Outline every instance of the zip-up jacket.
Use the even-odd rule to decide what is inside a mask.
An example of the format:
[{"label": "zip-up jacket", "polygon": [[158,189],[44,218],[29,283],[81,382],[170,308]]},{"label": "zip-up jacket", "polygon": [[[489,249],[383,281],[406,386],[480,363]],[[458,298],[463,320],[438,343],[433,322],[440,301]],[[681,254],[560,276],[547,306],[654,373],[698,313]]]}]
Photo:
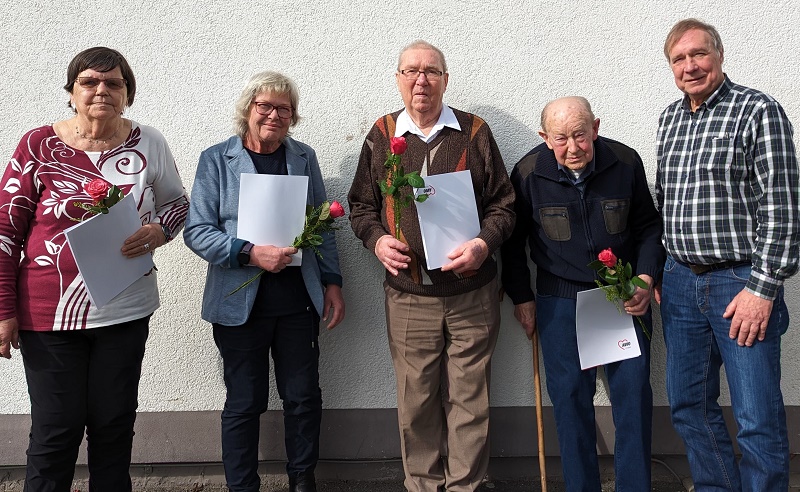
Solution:
[{"label": "zip-up jacket", "polygon": [[516,305],[534,299],[525,249],[526,240],[530,249],[530,257],[536,265],[536,291],[542,294],[574,299],[579,291],[595,288],[596,272],[587,265],[597,258],[599,252],[609,247],[624,263],[630,262],[635,275],[646,274],[660,281],[666,254],[661,243],[662,223],[648,186],[642,161],[636,151],[614,140],[598,137],[594,143],[594,168],[581,185],[577,185],[559,168],[554,153],[543,143],[532,150],[515,165],[510,177],[516,193],[515,208],[517,219],[512,235],[502,248],[502,280],[504,288]]}]

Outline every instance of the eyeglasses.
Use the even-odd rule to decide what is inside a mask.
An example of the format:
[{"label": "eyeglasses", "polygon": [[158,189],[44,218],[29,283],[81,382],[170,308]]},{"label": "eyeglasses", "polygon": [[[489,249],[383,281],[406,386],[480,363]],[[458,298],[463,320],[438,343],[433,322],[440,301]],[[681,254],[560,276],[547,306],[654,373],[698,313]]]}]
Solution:
[{"label": "eyeglasses", "polygon": [[76,81],[82,88],[89,89],[93,89],[100,85],[101,82],[106,84],[107,87],[112,90],[120,90],[127,86],[127,81],[123,78],[112,78],[102,79],[94,77],[77,77]]},{"label": "eyeglasses", "polygon": [[432,69],[421,70],[417,69],[406,69],[404,70],[399,70],[399,73],[403,75],[407,79],[412,80],[416,80],[421,74],[425,75],[427,79],[439,79],[443,75],[443,71]]},{"label": "eyeglasses", "polygon": [[293,110],[291,107],[281,106],[275,106],[270,103],[260,102],[255,102],[256,110],[258,114],[265,115],[270,115],[275,109],[280,118],[286,119],[290,118],[293,114]]}]

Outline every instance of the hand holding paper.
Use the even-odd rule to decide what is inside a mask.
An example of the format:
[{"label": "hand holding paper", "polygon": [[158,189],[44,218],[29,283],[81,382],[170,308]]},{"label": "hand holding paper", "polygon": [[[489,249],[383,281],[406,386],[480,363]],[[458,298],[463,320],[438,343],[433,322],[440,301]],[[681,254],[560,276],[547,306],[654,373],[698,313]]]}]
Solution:
[{"label": "hand holding paper", "polygon": [[270,245],[255,245],[252,250],[250,264],[272,273],[277,273],[292,263],[293,257],[291,256],[298,252],[297,248],[289,247],[278,247]]},{"label": "hand holding paper", "polygon": [[138,229],[135,233],[128,237],[123,244],[121,251],[124,256],[128,258],[133,258],[151,253],[156,248],[165,244],[166,240],[159,224],[146,224]]},{"label": "hand holding paper", "polygon": [[484,240],[479,238],[475,238],[464,243],[446,256],[453,261],[442,266],[441,271],[453,271],[459,274],[478,270],[488,255],[488,247]]}]

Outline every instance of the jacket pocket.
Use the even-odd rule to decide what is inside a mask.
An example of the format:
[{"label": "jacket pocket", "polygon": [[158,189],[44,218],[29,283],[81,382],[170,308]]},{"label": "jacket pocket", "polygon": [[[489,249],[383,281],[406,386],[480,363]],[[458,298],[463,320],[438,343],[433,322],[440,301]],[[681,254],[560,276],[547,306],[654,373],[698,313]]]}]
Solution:
[{"label": "jacket pocket", "polygon": [[546,207],[539,210],[540,219],[544,232],[549,239],[555,241],[569,241],[571,237],[570,223],[567,207]]},{"label": "jacket pocket", "polygon": [[624,232],[627,228],[627,221],[629,213],[630,203],[630,199],[616,199],[614,200],[607,200],[601,201],[601,205],[606,229],[609,234],[615,235]]}]

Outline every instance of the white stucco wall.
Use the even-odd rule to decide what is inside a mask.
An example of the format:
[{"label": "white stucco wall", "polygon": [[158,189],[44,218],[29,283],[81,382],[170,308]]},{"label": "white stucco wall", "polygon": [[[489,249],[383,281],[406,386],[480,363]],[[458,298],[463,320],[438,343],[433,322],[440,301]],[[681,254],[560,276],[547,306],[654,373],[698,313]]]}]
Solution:
[{"label": "white stucco wall", "polygon": [[[539,141],[537,134],[540,108],[553,97],[576,94],[588,97],[601,121],[601,134],[623,141],[641,152],[651,182],[655,175],[654,139],[659,111],[679,96],[662,53],[663,39],[675,20],[694,15],[717,26],[726,46],[725,70],[733,80],[775,95],[796,125],[800,125],[800,94],[796,80],[800,59],[800,5],[790,0],[755,5],[746,0],[561,2],[543,0],[479,2],[449,0],[394,2],[378,0],[219,1],[207,0],[136,1],[98,0],[91,2],[25,0],[5,3],[0,11],[0,73],[4,74],[0,105],[0,171],[25,130],[70,117],[63,89],[67,64],[79,50],[102,44],[120,50],[132,65],[138,84],[136,102],[126,116],[160,129],[172,147],[187,189],[191,188],[199,152],[230,135],[232,106],[245,80],[256,71],[274,68],[294,78],[301,90],[300,112],[304,117],[294,135],[317,150],[330,197],[344,201],[366,132],[378,116],[401,107],[393,76],[399,48],[420,37],[440,46],[448,58],[450,80],[445,103],[483,116],[491,126],[509,168]],[[206,266],[178,240],[156,253],[163,305],[153,318],[140,394],[141,411],[220,410],[224,397],[220,362],[208,325],[198,317]],[[346,227],[337,234],[345,282],[347,320],[333,332],[322,334],[322,384],[326,408],[383,408],[395,406],[394,381],[385,334],[380,265]],[[495,357],[492,401],[495,406],[530,405],[533,401],[530,345],[513,318],[509,300],[503,307],[504,322]],[[29,405],[19,352],[10,361],[0,360],[2,391],[0,414],[28,413]],[[800,405],[797,322],[783,339],[783,386],[787,404]],[[653,383],[657,405],[665,405],[663,344],[659,328],[654,336]],[[793,319],[800,319],[800,281],[787,283],[787,297]],[[609,404],[601,385],[596,402]]]}]

